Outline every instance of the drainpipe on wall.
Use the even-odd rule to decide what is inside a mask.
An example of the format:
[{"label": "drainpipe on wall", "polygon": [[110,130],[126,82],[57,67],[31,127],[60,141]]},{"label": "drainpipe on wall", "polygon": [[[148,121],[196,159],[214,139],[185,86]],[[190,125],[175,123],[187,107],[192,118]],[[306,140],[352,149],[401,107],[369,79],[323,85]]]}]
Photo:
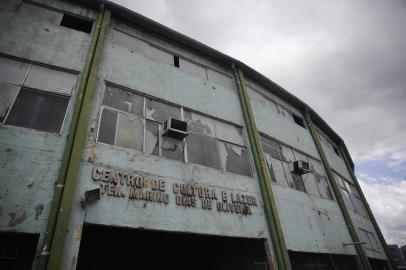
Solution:
[{"label": "drainpipe on wall", "polygon": [[268,227],[270,231],[277,264],[279,270],[292,270],[291,265],[282,230],[282,226],[279,217],[275,198],[272,190],[269,172],[266,164],[265,157],[256,126],[253,114],[246,89],[246,84],[241,70],[239,69],[233,64],[232,66],[235,79],[242,108],[244,118],[253,156],[256,169],[258,175],[261,192],[264,203],[264,205]]},{"label": "drainpipe on wall", "polygon": [[372,222],[372,223],[380,241],[386,255],[388,259],[388,264],[389,270],[392,270],[397,269],[393,259],[391,253],[390,253],[383,235],[380,229],[365,197],[360,186],[356,177],[353,169],[350,164],[349,157],[347,156],[348,151],[346,148],[345,144],[342,140],[339,145],[339,148],[348,170],[349,171],[355,185],[361,197],[361,199],[367,211],[369,217]]},{"label": "drainpipe on wall", "polygon": [[[358,237],[356,229],[351,219],[350,214],[345,204],[339,187],[334,177],[334,175],[320,142],[319,138],[316,131],[314,127],[307,108],[306,108],[304,113],[305,119],[317,149],[320,156],[328,177],[339,206],[342,213],[349,232],[352,240],[355,243],[360,243],[359,237]],[[364,249],[361,244],[355,244],[354,246],[357,252],[360,262],[362,269],[367,270],[373,270],[369,262],[368,258]]]},{"label": "drainpipe on wall", "polygon": [[101,4],[99,14],[93,34],[85,64],[81,78],[77,98],[65,147],[57,182],[55,183],[53,199],[51,205],[50,214],[42,246],[39,262],[39,269],[59,269],[61,262],[71,207],[75,189],[76,179],[80,163],[80,158],[84,139],[87,132],[87,125],[96,77],[104,39],[105,31],[110,19],[110,12],[104,8],[104,4]]}]

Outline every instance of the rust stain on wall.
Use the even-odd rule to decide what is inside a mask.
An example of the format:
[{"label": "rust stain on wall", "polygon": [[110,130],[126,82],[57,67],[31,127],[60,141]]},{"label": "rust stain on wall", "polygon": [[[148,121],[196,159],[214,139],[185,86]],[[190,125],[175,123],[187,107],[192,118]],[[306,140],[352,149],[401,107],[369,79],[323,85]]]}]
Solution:
[{"label": "rust stain on wall", "polygon": [[18,214],[14,213],[15,212],[9,213],[10,220],[9,221],[8,226],[13,227],[17,225],[23,223],[26,218],[26,211],[24,211],[22,215],[18,216],[16,215]]},{"label": "rust stain on wall", "polygon": [[82,230],[83,228],[83,224],[79,225],[75,233],[75,241],[79,241],[78,242],[81,240]]},{"label": "rust stain on wall", "polygon": [[35,207],[35,219],[38,220],[39,216],[42,215],[44,207],[44,205],[42,204],[37,204]]}]

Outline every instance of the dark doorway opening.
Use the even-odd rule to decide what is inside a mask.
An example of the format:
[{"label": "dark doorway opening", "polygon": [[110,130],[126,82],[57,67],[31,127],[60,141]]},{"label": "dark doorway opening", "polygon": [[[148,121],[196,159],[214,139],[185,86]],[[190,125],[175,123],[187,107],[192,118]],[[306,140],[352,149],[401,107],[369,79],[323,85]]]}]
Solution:
[{"label": "dark doorway opening", "polygon": [[12,232],[0,232],[0,269],[15,270],[26,270],[32,269],[32,266],[35,255],[39,237],[39,234],[22,233]]},{"label": "dark doorway opening", "polygon": [[78,259],[77,270],[84,269],[88,270],[95,269],[99,270],[108,269],[113,269],[117,270],[124,269],[194,269],[198,270],[219,269],[264,270],[268,269],[265,248],[265,241],[260,239],[251,239],[209,236],[181,233],[172,233],[156,231],[140,230],[85,224],[83,230]]}]

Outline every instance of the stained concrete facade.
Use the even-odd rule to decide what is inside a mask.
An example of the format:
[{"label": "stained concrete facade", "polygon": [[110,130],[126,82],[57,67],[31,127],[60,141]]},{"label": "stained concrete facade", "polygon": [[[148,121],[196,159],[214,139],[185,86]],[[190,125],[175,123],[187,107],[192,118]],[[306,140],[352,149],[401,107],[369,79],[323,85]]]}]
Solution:
[{"label": "stained concrete facade", "polygon": [[[83,224],[88,223],[119,227],[220,236],[240,237],[267,240],[270,256],[274,258],[272,239],[267,223],[260,187],[238,93],[230,63],[199,48],[194,48],[144,28],[142,24],[132,22],[113,12],[105,37],[81,157],[60,269],[74,269],[77,263]],[[75,2],[37,0],[24,2],[10,0],[0,12],[1,39],[0,44],[1,57],[68,73],[76,79],[71,91],[61,132],[48,132],[4,123],[0,125],[1,175],[0,231],[5,232],[22,232],[40,234],[33,269],[36,269],[48,220],[56,180],[58,175],[82,75],[98,13],[96,8]],[[345,245],[353,242],[321,161],[320,155],[304,120],[303,110],[298,108],[271,88],[247,74],[247,88],[258,132],[263,136],[290,150],[295,159],[309,159],[320,165],[323,184],[330,195],[323,197],[319,184],[313,188],[320,191],[319,195],[311,194],[309,184],[302,178],[304,189],[300,190],[299,183],[285,184],[276,179],[272,186],[288,251],[346,255],[357,255],[353,245]],[[182,147],[181,158],[165,157],[163,146],[162,121],[155,119],[159,128],[157,153],[146,153],[147,138],[142,140],[140,149],[133,145],[125,147],[101,141],[102,114],[104,110],[114,111],[115,115],[126,115],[130,124],[137,120],[133,116],[110,106],[105,100],[110,88],[138,97],[142,102],[142,111],[139,117],[144,138],[150,135],[144,125],[154,118],[153,112],[148,115],[148,102],[160,102],[178,110],[177,118],[194,121],[190,114],[214,123],[215,130],[209,125],[209,133],[220,142],[231,142],[238,153],[246,153],[249,174],[229,172],[226,164],[228,156],[220,156],[219,168],[190,163],[192,143],[175,147]],[[123,195],[111,193],[101,179],[105,170],[134,174],[149,182],[143,188],[152,191],[152,181],[165,181],[165,188],[161,190],[168,196],[168,203],[149,200],[129,198],[131,186],[123,184]],[[358,213],[355,209],[350,212],[369,258],[387,260],[378,236],[369,217]],[[179,184],[197,185],[212,190],[216,193],[211,209],[202,209],[202,200],[196,195],[196,207],[177,204],[175,186]],[[354,181],[342,157],[333,150],[338,147],[323,128],[319,127],[319,133],[326,138],[323,148],[330,164],[335,173],[350,182]],[[216,203],[222,202],[222,193],[255,197],[255,203],[249,204],[250,213],[233,213],[218,210]],[[76,15],[93,20],[92,33],[87,33],[62,26],[54,13]],[[101,187],[102,183],[102,198],[83,207],[80,203],[86,191]],[[289,167],[271,165],[276,178],[284,174],[288,182]],[[227,126],[227,136],[221,137],[221,125]],[[236,139],[231,134],[233,129],[238,130]],[[55,12],[47,17],[42,10]]]}]

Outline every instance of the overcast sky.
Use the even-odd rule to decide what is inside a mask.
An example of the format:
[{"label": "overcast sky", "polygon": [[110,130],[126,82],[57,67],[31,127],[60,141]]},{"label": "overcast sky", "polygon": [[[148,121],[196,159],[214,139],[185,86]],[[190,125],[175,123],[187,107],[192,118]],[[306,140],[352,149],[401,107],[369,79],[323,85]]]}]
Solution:
[{"label": "overcast sky", "polygon": [[122,5],[246,63],[303,100],[319,113],[345,141],[354,160],[358,178],[388,243],[406,244],[406,37],[406,1],[352,1],[270,1],[251,0],[241,1],[208,1],[182,0],[162,1],[114,0]]}]

